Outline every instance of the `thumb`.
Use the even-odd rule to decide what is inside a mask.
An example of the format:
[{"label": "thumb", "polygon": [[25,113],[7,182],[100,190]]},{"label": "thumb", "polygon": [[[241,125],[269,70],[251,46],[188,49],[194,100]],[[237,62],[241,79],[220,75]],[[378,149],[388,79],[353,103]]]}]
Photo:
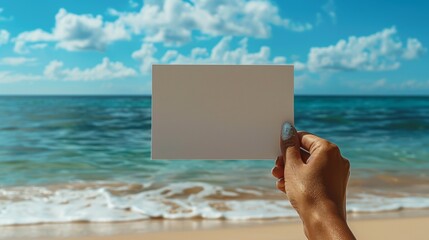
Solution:
[{"label": "thumb", "polygon": [[285,165],[288,164],[302,164],[303,162],[301,158],[300,147],[300,141],[296,130],[294,126],[288,122],[285,122],[282,127],[280,143],[282,154],[284,157]]}]

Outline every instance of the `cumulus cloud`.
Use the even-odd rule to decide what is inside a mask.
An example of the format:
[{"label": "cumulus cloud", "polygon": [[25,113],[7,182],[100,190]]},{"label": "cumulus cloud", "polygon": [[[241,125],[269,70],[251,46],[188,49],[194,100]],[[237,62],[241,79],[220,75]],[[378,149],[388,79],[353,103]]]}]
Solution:
[{"label": "cumulus cloud", "polygon": [[[157,50],[153,43],[143,43],[140,49],[132,53],[132,57],[137,60],[141,62],[140,70],[142,73],[146,73],[150,71],[151,69],[151,65],[158,62],[158,61],[154,56]],[[176,51],[173,52],[177,53]]]},{"label": "cumulus cloud", "polygon": [[100,15],[95,16],[88,14],[79,15],[67,12],[65,9],[60,9],[55,18],[55,26],[51,32],[47,32],[41,29],[20,33],[14,40],[15,42],[15,46],[14,50],[19,53],[25,53],[29,51],[28,44],[31,43],[38,43],[38,46],[44,46],[39,43],[48,42],[56,42],[56,47],[65,49],[70,51],[85,50],[89,49],[103,51],[108,44],[118,40],[125,40],[130,38],[130,36],[124,28],[115,23],[103,21],[103,17]]},{"label": "cumulus cloud", "polygon": [[266,46],[261,47],[258,52],[248,52],[248,42],[247,37],[241,40],[238,47],[234,49],[231,49],[232,37],[224,37],[211,49],[210,53],[206,48],[193,48],[190,53],[191,54],[185,55],[181,54],[175,50],[169,50],[159,59],[155,58],[154,55],[157,50],[153,43],[143,43],[140,49],[131,54],[133,58],[141,62],[141,72],[146,73],[150,72],[152,63],[189,64],[187,63],[198,64],[212,64],[216,63],[229,64],[284,64],[286,61],[286,57],[278,56],[271,58],[270,48]]},{"label": "cumulus cloud", "polygon": [[0,30],[0,45],[2,45],[8,43],[10,35],[10,34],[7,30],[1,29]]},{"label": "cumulus cloud", "polygon": [[404,48],[403,56],[405,59],[409,59],[409,60],[417,58],[422,55],[425,51],[425,49],[419,40],[418,40],[414,38],[409,38],[407,41],[407,45],[405,49]]},{"label": "cumulus cloud", "polygon": [[[305,67],[311,71],[328,70],[347,70],[351,71],[355,70],[364,71],[382,71],[393,70],[399,68],[402,60],[408,60],[417,58],[426,51],[420,41],[413,38],[409,38],[406,45],[398,39],[396,27],[391,27],[371,35],[360,37],[351,36],[346,40],[340,40],[337,44],[326,47],[311,47]],[[297,63],[303,68],[303,63]]]},{"label": "cumulus cloud", "polygon": [[41,29],[37,29],[32,31],[24,32],[18,35],[13,41],[15,41],[14,51],[18,53],[28,53],[29,49],[26,45],[28,44],[26,43],[35,43],[45,41],[54,41],[55,39],[53,35],[44,31]]},{"label": "cumulus cloud", "polygon": [[312,29],[312,25],[308,23],[299,23],[286,18],[281,17],[278,8],[271,1],[257,0],[192,0],[188,1],[176,0],[165,0],[161,1],[145,1],[139,12],[130,12],[122,13],[115,11],[110,12],[119,17],[116,23],[120,25],[124,26],[135,34],[145,34],[145,41],[154,42],[162,42],[171,45],[179,45],[191,40],[193,32],[196,31],[203,35],[212,36],[250,36],[258,38],[265,38],[269,36],[271,31],[271,26],[279,26],[294,31],[304,31]]},{"label": "cumulus cloud", "polygon": [[33,63],[37,60],[34,58],[16,57],[7,57],[3,58],[0,58],[0,65],[16,66],[25,64],[29,63]]},{"label": "cumulus cloud", "polygon": [[63,62],[57,60],[53,60],[45,67],[44,72],[44,76],[48,79],[57,79],[61,77],[63,77],[62,69],[64,64],[63,63]]},{"label": "cumulus cloud", "polygon": [[[312,25],[308,23],[300,23],[281,16],[278,7],[269,0],[165,0],[158,1],[145,0],[139,11],[119,12],[113,9],[109,9],[109,14],[117,18],[113,21],[105,21],[101,15],[81,14],[68,13],[63,7],[55,16],[55,25],[51,31],[39,29],[23,32],[14,39],[16,53],[28,53],[34,45],[49,42],[55,42],[57,47],[70,51],[89,50],[104,50],[110,43],[121,40],[128,40],[133,35],[143,36],[145,42],[161,42],[167,45],[180,45],[191,40],[194,34],[197,37],[240,36],[263,38],[269,38],[272,26],[276,26],[299,32],[312,29]],[[130,7],[139,7],[135,1],[129,0]]]},{"label": "cumulus cloud", "polygon": [[25,81],[48,80],[73,81],[85,81],[108,80],[128,78],[136,76],[138,74],[134,69],[127,67],[122,62],[111,62],[108,58],[104,58],[102,62],[91,68],[82,69],[77,67],[73,68],[65,68],[63,62],[55,60],[46,65],[42,74],[21,74],[8,71],[0,71],[0,83],[5,83]]},{"label": "cumulus cloud", "polygon": [[83,69],[77,68],[64,68],[63,62],[55,60],[50,62],[45,68],[44,72],[44,76],[49,79],[56,79],[70,81],[83,81],[104,80],[108,80],[122,78],[133,77],[137,74],[135,70],[131,68],[126,67],[123,63],[119,62],[111,62],[108,58],[104,58],[101,63],[92,68]]}]

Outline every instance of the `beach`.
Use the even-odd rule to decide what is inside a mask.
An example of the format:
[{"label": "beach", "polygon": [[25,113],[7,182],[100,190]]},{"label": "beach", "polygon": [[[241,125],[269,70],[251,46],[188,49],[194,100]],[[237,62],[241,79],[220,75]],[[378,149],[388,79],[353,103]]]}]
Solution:
[{"label": "beach", "polygon": [[[429,34],[427,25],[429,1],[346,1],[332,0],[310,1],[254,0],[120,0],[115,1],[55,0],[0,0],[0,240],[290,240],[306,239],[305,231],[314,239],[341,238],[365,240],[429,240]],[[305,230],[300,215],[306,221]]]},{"label": "beach", "polygon": [[[174,235],[198,239],[199,234],[225,238],[240,239],[236,234],[244,234],[245,239],[286,230],[287,239],[303,239],[303,233],[295,212],[284,195],[275,188],[275,181],[270,172],[275,161],[253,160],[226,160],[222,161],[204,160],[151,160],[151,98],[134,96],[110,97],[71,96],[67,97],[11,97],[0,97],[0,176],[0,239],[110,238],[123,239],[129,238],[162,239]],[[348,189],[347,207],[352,227],[362,239],[378,239],[365,234],[393,234],[388,239],[401,239],[402,234],[418,234],[427,222],[429,203],[429,99],[425,97],[295,97],[296,125],[298,129],[312,132],[337,144],[342,154],[350,160],[352,169]],[[274,235],[264,239],[276,239]]]}]

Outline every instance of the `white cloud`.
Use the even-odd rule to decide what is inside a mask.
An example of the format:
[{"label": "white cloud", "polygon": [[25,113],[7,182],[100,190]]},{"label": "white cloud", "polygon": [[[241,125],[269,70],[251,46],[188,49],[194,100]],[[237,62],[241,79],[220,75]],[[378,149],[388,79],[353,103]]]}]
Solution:
[{"label": "white cloud", "polygon": [[32,31],[26,32],[24,32],[18,35],[13,41],[15,42],[14,51],[18,53],[26,53],[29,51],[27,46],[25,45],[28,43],[38,42],[47,41],[54,41],[55,39],[53,35],[44,31],[41,29],[37,29]]},{"label": "white cloud", "polygon": [[278,8],[272,2],[263,0],[193,0],[189,1],[175,0],[165,0],[161,1],[145,1],[139,12],[128,12],[122,13],[115,11],[110,12],[120,17],[115,23],[126,27],[135,34],[145,34],[145,41],[154,42],[162,42],[171,45],[179,45],[191,40],[193,32],[196,31],[203,35],[212,36],[250,36],[258,38],[264,38],[269,37],[272,26],[280,26],[293,31],[303,31],[312,29],[312,25],[308,23],[301,24],[280,16]]},{"label": "white cloud", "polygon": [[293,63],[294,66],[294,70],[299,71],[303,70],[307,67],[306,66],[304,63],[297,61]]},{"label": "white cloud", "polygon": [[40,80],[44,77],[39,75],[25,74],[14,73],[9,71],[0,71],[0,83],[8,83],[24,81],[35,81]]},{"label": "white cloud", "polygon": [[34,58],[16,57],[6,57],[4,58],[0,58],[0,65],[16,66],[29,63],[33,63],[37,60]]},{"label": "white cloud", "polygon": [[50,62],[45,68],[43,74],[21,74],[8,71],[0,71],[0,83],[7,83],[25,81],[51,80],[68,81],[85,81],[108,80],[128,78],[136,76],[137,72],[133,69],[125,66],[120,62],[111,62],[108,58],[104,58],[101,63],[91,68],[81,69],[76,67],[74,68],[64,68],[64,63],[56,60]]},{"label": "white cloud", "polygon": [[[145,0],[139,11],[119,12],[114,9],[109,9],[109,14],[117,19],[113,21],[104,21],[102,15],[79,14],[70,13],[61,8],[55,17],[55,25],[51,31],[37,29],[21,33],[14,40],[16,53],[27,53],[36,44],[45,44],[49,42],[55,42],[57,47],[70,51],[89,50],[96,50],[103,51],[107,45],[120,40],[129,40],[132,35],[142,35],[145,42],[161,42],[167,45],[180,45],[191,40],[194,36],[197,38],[225,36],[242,36],[260,38],[266,38],[270,36],[272,27],[276,26],[298,32],[312,29],[312,25],[308,23],[300,23],[281,16],[278,7],[269,0],[163,0],[159,1],[151,0]],[[133,0],[129,0],[130,7],[138,7],[137,3]]]},{"label": "white cloud", "polygon": [[407,45],[403,53],[403,57],[410,60],[413,59],[420,57],[426,50],[425,49],[419,40],[418,40],[414,38],[409,38],[407,41]]},{"label": "white cloud", "polygon": [[0,30],[0,45],[2,45],[8,43],[10,35],[10,34],[7,30],[1,29]]},{"label": "white cloud", "polygon": [[60,9],[55,18],[55,26],[51,32],[47,32],[41,29],[21,33],[14,39],[15,43],[15,51],[19,53],[25,53],[29,51],[27,45],[29,43],[38,43],[38,46],[44,46],[39,43],[48,42],[57,42],[56,47],[65,49],[70,51],[87,50],[104,50],[107,45],[118,40],[125,40],[130,38],[130,36],[124,28],[115,23],[107,22],[103,22],[103,19],[101,15],[95,16],[88,14],[79,15],[67,12],[65,9]]},{"label": "white cloud", "polygon": [[77,68],[63,68],[64,63],[56,60],[50,62],[45,68],[44,72],[44,76],[48,79],[72,81],[84,81],[103,80],[107,80],[124,78],[133,77],[137,75],[136,71],[123,65],[123,63],[119,62],[111,62],[108,58],[104,58],[101,63],[92,68],[83,69]]},{"label": "white cloud", "polygon": [[231,48],[232,37],[224,37],[214,46],[210,52],[204,48],[194,48],[189,55],[184,55],[174,50],[169,50],[159,59],[155,58],[154,55],[157,49],[155,47],[152,43],[143,43],[140,49],[134,52],[132,56],[135,59],[141,62],[141,69],[142,73],[146,73],[150,72],[152,63],[158,63],[185,64],[189,63],[196,64],[212,64],[216,63],[227,64],[283,64],[286,62],[286,58],[278,56],[271,59],[270,47],[265,46],[261,47],[259,51],[252,53],[248,51],[247,41],[246,37],[240,41],[238,47],[234,49]]},{"label": "white cloud", "polygon": [[395,27],[391,27],[371,35],[360,37],[351,36],[346,40],[340,40],[337,44],[326,47],[315,47],[311,48],[306,65],[306,68],[311,71],[330,70],[349,70],[372,71],[380,71],[393,70],[399,68],[401,60],[407,60],[419,57],[425,50],[421,43],[417,39],[409,38],[406,46],[397,38],[397,31]]},{"label": "white cloud", "polygon": [[45,67],[44,72],[44,76],[48,79],[56,79],[62,77],[64,77],[60,75],[64,74],[60,71],[64,64],[63,63],[63,62],[57,60],[53,60]]},{"label": "white cloud", "polygon": [[150,71],[151,69],[151,65],[158,62],[158,61],[154,56],[157,50],[155,46],[151,43],[143,43],[140,49],[132,53],[132,57],[135,59],[140,61],[141,63],[140,69],[142,73],[146,73]]}]

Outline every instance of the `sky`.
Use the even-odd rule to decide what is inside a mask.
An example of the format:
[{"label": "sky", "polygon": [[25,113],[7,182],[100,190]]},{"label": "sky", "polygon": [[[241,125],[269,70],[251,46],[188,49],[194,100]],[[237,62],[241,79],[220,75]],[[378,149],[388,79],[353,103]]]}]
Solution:
[{"label": "sky", "polygon": [[120,95],[151,94],[151,65],[155,63],[170,64],[293,64],[295,68],[295,93],[302,95],[429,95],[429,28],[428,1],[418,0],[401,1],[393,0],[368,1],[304,0],[297,1],[289,0],[116,0],[97,1],[77,0],[70,1],[60,0],[0,0],[0,94],[16,95],[23,94],[74,95],[97,94]]}]

